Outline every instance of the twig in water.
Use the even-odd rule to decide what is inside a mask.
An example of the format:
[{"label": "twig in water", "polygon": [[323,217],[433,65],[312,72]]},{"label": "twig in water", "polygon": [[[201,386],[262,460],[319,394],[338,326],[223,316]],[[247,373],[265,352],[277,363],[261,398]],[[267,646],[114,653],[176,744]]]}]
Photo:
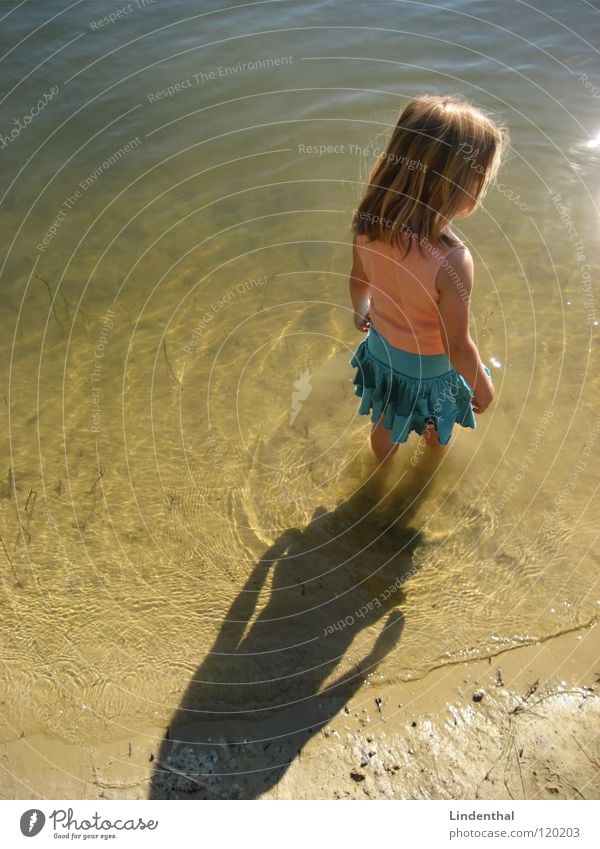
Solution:
[{"label": "twig in water", "polygon": [[50,286],[46,280],[35,274],[34,276],[39,280],[44,283],[49,293],[51,304],[51,308],[54,316],[61,329],[65,332],[65,328],[60,321],[56,313],[54,302],[54,297],[51,290]]},{"label": "twig in water", "polygon": [[[59,283],[58,290],[66,306],[70,309],[74,311],[74,307],[66,298],[62,289],[62,283]],[[80,309],[83,314],[83,309],[82,311],[80,307]]]},{"label": "twig in water", "polygon": [[89,324],[89,315],[79,304],[77,308],[77,313],[75,306],[68,301],[62,289],[62,280],[58,286],[58,290],[67,308],[71,310],[74,315],[81,314],[83,318],[86,329]]},{"label": "twig in water", "polygon": [[[25,541],[25,535],[27,535],[27,539],[25,543],[27,546],[31,541],[31,535],[26,527],[20,521],[18,522],[21,534]],[[18,530],[16,540],[19,540],[19,532]],[[15,542],[15,550],[16,548],[16,541]]]},{"label": "twig in water", "polygon": [[94,500],[91,508],[86,518],[83,523],[78,523],[80,522],[73,523],[74,527],[78,528],[80,532],[84,532],[88,523],[92,517],[93,513],[94,513],[97,501],[97,496],[94,496]]},{"label": "twig in water", "polygon": [[179,385],[181,385],[181,381],[179,379],[176,375],[171,365],[167,355],[166,344],[166,340],[167,339],[163,338],[163,346],[164,356],[172,375]]},{"label": "twig in water", "polygon": [[35,505],[36,500],[37,496],[37,492],[30,488],[30,491],[24,508],[26,513],[27,513],[31,497],[33,494],[32,510]]},{"label": "twig in water", "polygon": [[18,326],[20,335],[23,336],[24,331],[23,328],[23,324],[22,315],[20,311],[13,305],[8,295],[5,295],[5,299],[9,306],[12,311],[14,311],[17,316],[16,326]]},{"label": "twig in water", "polygon": [[14,472],[12,467],[8,467],[6,489],[7,493],[6,497],[11,500],[15,494],[15,487]]},{"label": "twig in water", "polygon": [[134,325],[132,320],[130,311],[128,307],[125,302],[123,302],[123,306],[126,312],[127,312],[129,324],[130,329],[134,330]]},{"label": "twig in water", "polygon": [[95,487],[99,481],[104,475],[105,471],[104,467],[100,467],[99,470],[100,473],[98,477],[94,482],[90,490],[90,494],[93,493]]},{"label": "twig in water", "polygon": [[18,581],[14,565],[11,559],[6,547],[3,539],[1,535],[0,536],[0,541],[2,545],[5,555],[10,565],[13,572],[14,578]]}]

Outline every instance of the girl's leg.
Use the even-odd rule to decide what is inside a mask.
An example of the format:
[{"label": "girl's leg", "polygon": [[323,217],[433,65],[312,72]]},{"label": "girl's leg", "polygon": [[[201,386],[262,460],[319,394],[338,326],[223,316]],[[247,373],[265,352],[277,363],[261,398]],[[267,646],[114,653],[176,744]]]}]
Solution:
[{"label": "girl's leg", "polygon": [[375,455],[380,462],[384,462],[391,459],[398,449],[399,445],[391,441],[390,437],[391,431],[382,426],[383,413],[377,424],[372,426],[370,438],[371,447]]},{"label": "girl's leg", "polygon": [[427,426],[426,430],[422,437],[424,440],[426,445],[431,448],[441,449],[449,447],[451,440],[445,445],[440,445],[438,433],[432,422],[430,422]]}]

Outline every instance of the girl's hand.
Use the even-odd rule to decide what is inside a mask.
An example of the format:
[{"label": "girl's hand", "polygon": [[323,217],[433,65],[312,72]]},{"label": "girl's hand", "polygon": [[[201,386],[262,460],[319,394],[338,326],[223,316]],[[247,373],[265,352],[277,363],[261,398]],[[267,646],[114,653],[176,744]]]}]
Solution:
[{"label": "girl's hand", "polygon": [[472,401],[473,411],[478,414],[483,413],[491,403],[495,395],[495,390],[493,385],[490,380],[486,378],[485,382],[480,385],[473,394]]},{"label": "girl's hand", "polygon": [[354,316],[354,321],[356,329],[362,332],[367,332],[370,326],[370,316],[368,312],[364,317],[355,311]]}]

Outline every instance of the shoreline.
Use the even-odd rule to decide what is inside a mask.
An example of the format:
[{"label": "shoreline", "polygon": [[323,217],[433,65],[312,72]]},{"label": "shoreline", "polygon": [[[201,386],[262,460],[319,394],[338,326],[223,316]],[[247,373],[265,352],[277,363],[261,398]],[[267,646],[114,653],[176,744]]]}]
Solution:
[{"label": "shoreline", "polygon": [[[326,725],[307,738],[289,764],[281,765],[275,744],[268,759],[264,756],[254,778],[252,799],[600,799],[600,630],[597,623],[538,643],[509,649],[490,658],[470,660],[436,668],[422,678],[390,685],[369,677],[348,704]],[[0,796],[5,799],[176,799],[249,798],[230,791],[235,784],[201,764],[199,782],[187,777],[194,762],[187,742],[207,739],[207,729],[215,731],[215,724],[179,726],[172,735],[183,742],[173,743],[167,760],[162,754],[158,775],[154,775],[165,728],[151,727],[111,742],[95,742],[95,754],[44,735],[19,738],[0,746],[1,761]],[[252,772],[245,748],[230,754],[231,776],[237,771],[240,779]],[[277,778],[262,794],[260,790],[260,772],[277,771]],[[226,723],[218,722],[219,735],[227,732]]]},{"label": "shoreline", "polygon": [[597,622],[587,628],[575,630],[540,643],[509,649],[489,659],[471,660],[437,668],[421,679],[396,684],[385,690],[380,714],[374,700],[379,696],[377,683],[369,686],[373,696],[351,706],[350,716],[338,717],[321,732],[329,740],[337,740],[333,771],[315,749],[313,766],[307,767],[309,752],[303,753],[303,776],[290,770],[270,798],[433,799],[599,799],[600,793],[600,629]]}]

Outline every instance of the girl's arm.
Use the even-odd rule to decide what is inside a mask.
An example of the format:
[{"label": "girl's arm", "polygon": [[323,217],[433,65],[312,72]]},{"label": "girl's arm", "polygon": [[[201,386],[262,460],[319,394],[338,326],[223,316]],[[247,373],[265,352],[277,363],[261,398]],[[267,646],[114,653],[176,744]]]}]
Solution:
[{"label": "girl's arm", "polygon": [[477,348],[470,335],[469,328],[469,304],[473,281],[473,262],[469,250],[454,250],[451,267],[448,263],[438,271],[435,284],[440,295],[438,303],[439,319],[443,344],[452,365],[463,377],[473,389],[473,408],[476,413],[483,413],[494,398],[495,391],[493,385],[485,373]]},{"label": "girl's arm", "polygon": [[370,298],[370,285],[361,263],[355,238],[353,241],[353,262],[349,282],[349,290],[354,312],[354,321],[356,328],[362,332],[366,332],[370,326],[370,319],[368,313]]}]

